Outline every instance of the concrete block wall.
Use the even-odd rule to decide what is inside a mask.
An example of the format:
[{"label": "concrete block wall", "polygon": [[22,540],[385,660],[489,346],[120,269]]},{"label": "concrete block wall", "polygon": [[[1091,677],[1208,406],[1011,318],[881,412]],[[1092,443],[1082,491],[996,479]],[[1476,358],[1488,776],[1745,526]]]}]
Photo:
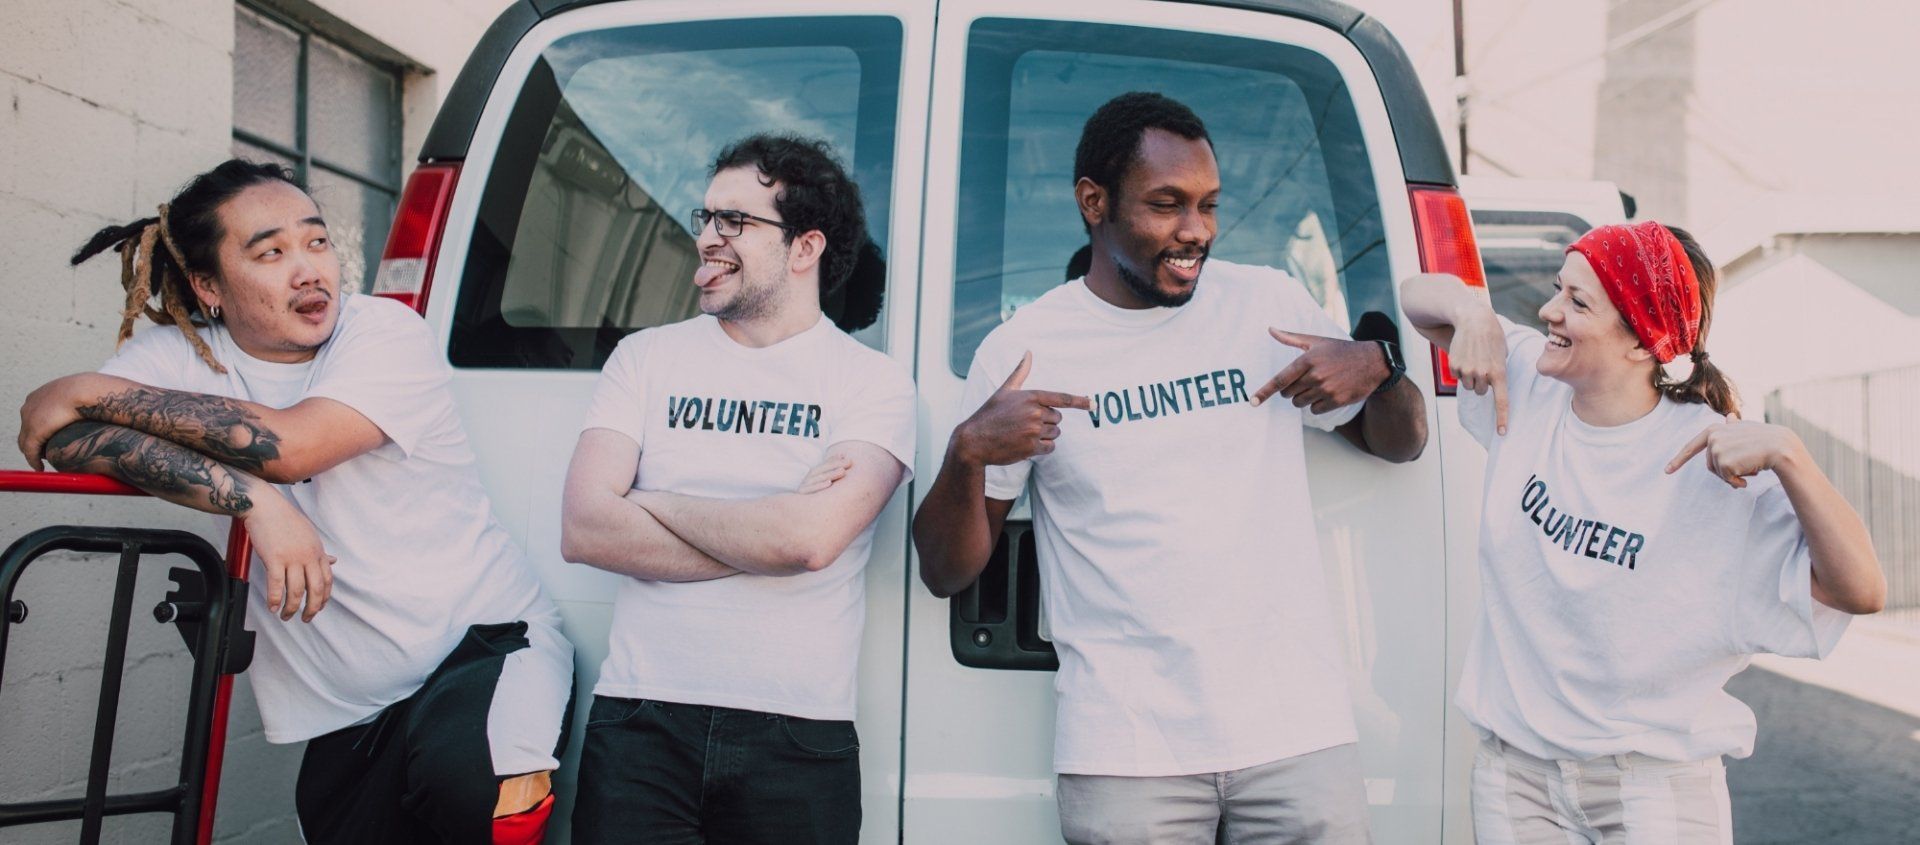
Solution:
[{"label": "concrete block wall", "polygon": [[[34,387],[61,375],[94,368],[111,353],[124,299],[113,254],[72,269],[66,258],[99,227],[152,214],[187,178],[229,156],[232,126],[234,0],[0,0],[0,202],[0,402],[0,429],[14,433],[14,411]],[[82,794],[104,651],[105,620],[114,580],[112,559],[65,556],[35,564],[16,593],[31,609],[27,623],[14,628],[0,710],[0,801],[38,800]],[[508,0],[320,0],[279,0],[268,4],[298,19],[351,29],[353,38],[372,38],[405,59],[402,132],[409,161],[423,137],[444,91],[475,41]],[[177,773],[189,658],[173,628],[153,623],[145,611],[167,590],[166,561],[156,560],[138,578],[111,781],[113,789],[146,789],[168,783]],[[217,842],[298,843],[291,797],[301,747],[265,744],[251,690],[244,680],[235,686],[216,834]],[[194,530],[224,550],[224,531],[211,518],[150,500],[0,495],[0,546],[47,524],[136,525]],[[138,816],[107,821],[108,842],[165,842],[166,817]],[[77,823],[0,830],[2,843],[66,843],[77,835]],[[23,469],[20,455],[0,448],[0,469]]]}]

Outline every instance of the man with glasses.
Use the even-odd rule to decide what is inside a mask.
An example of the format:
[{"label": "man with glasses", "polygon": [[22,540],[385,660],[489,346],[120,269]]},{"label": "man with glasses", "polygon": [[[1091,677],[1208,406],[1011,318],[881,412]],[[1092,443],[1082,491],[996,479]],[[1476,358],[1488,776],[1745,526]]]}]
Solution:
[{"label": "man with glasses", "polygon": [[714,162],[703,207],[691,212],[702,263],[693,276],[702,317],[635,333],[620,343],[602,372],[567,476],[561,548],[566,559],[621,574],[609,642],[589,718],[573,819],[575,841],[853,843],[861,819],[858,750],[854,725],[856,660],[864,622],[863,577],[876,517],[910,472],[915,416],[913,385],[905,367],[849,337],[822,314],[821,301],[850,279],[867,238],[859,190],[821,141],[759,134],[727,147]]}]

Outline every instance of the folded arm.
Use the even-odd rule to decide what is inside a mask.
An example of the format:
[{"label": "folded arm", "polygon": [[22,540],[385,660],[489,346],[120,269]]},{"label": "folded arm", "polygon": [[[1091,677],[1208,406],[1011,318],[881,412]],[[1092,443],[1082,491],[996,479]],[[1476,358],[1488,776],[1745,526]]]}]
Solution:
[{"label": "folded arm", "polygon": [[837,442],[827,452],[843,455],[852,463],[844,478],[817,494],[783,493],[752,499],[713,499],[656,491],[637,491],[632,498],[675,535],[720,562],[740,570],[765,575],[790,575],[826,569],[882,511],[903,477],[905,466],[883,447],[860,441]]},{"label": "folded arm", "polygon": [[581,434],[568,472],[563,495],[561,550],[565,560],[644,580],[685,582],[711,580],[739,574],[740,570],[720,562],[678,537],[636,501],[638,494],[631,491],[642,447],[630,437],[608,429],[591,428]]},{"label": "folded arm", "polygon": [[22,409],[21,450],[30,463],[38,467],[41,454],[52,434],[81,419],[127,428],[175,443],[221,463],[278,484],[304,480],[384,444],[388,439],[378,426],[348,405],[327,398],[309,398],[287,409],[275,409],[238,399],[157,388],[99,373],[85,373],[58,379],[31,394]]}]

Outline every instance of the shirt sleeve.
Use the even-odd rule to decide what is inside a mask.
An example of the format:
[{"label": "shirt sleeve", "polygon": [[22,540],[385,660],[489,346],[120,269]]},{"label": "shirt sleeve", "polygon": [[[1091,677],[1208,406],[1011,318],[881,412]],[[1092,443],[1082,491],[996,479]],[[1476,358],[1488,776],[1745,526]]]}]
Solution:
[{"label": "shirt sleeve", "polygon": [[151,324],[142,327],[101,366],[99,373],[126,379],[152,387],[171,390],[186,390],[188,381],[182,369],[188,365],[203,367],[207,366],[177,327]]},{"label": "shirt sleeve", "polygon": [[860,347],[860,351],[875,358],[873,365],[856,370],[868,374],[850,385],[854,391],[845,401],[845,416],[834,425],[832,435],[835,442],[860,441],[879,446],[894,456],[905,468],[902,483],[912,479],[916,425],[916,395],[914,385],[904,368],[896,362]]},{"label": "shirt sleeve", "polygon": [[[1541,379],[1536,367],[1545,345],[1545,334],[1513,322],[1504,316],[1496,316],[1505,336],[1508,352],[1506,363],[1506,388],[1508,400],[1510,426],[1519,415],[1521,406],[1530,400]],[[1463,389],[1457,393],[1458,414],[1461,425],[1485,448],[1491,449],[1497,432],[1497,416],[1493,393],[1490,389],[1483,394]]]},{"label": "shirt sleeve", "polygon": [[[975,356],[966,381],[958,419],[964,420],[978,410],[997,391],[1021,360],[1016,355],[1011,359],[994,344],[983,342]],[[1030,458],[1010,465],[990,465],[985,468],[985,496],[997,500],[1015,500],[1024,492],[1034,461]]]},{"label": "shirt sleeve", "polygon": [[[1301,283],[1289,274],[1276,270],[1277,278],[1272,286],[1279,296],[1281,315],[1277,325],[1284,330],[1305,334],[1342,339],[1351,339],[1351,331],[1334,320],[1312,297]],[[1366,404],[1364,400],[1332,409],[1323,414],[1301,408],[1302,419],[1305,424],[1323,431],[1331,431],[1355,418]],[[1259,376],[1261,383],[1270,378],[1272,374]]]},{"label": "shirt sleeve", "polygon": [[1820,603],[1812,598],[1812,569],[1810,547],[1784,488],[1776,483],[1759,494],[1749,525],[1737,589],[1733,620],[1734,646],[1738,653],[1771,653],[1794,657],[1823,658],[1833,650],[1853,616]]},{"label": "shirt sleeve", "polygon": [[451,370],[439,354],[431,331],[423,319],[402,304],[376,298],[360,306],[364,310],[330,342],[327,356],[306,395],[331,399],[346,404],[375,424],[404,453],[411,456],[434,425],[451,409]]},{"label": "shirt sleeve", "polygon": [[647,349],[653,336],[651,332],[643,331],[627,337],[618,345],[599,375],[582,430],[600,428],[622,433],[644,447],[646,392],[643,374]]}]

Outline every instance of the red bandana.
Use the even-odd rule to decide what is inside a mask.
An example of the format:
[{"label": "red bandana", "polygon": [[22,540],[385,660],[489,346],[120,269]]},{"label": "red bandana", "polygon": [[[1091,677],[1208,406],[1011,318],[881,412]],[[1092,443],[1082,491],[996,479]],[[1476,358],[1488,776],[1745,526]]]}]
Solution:
[{"label": "red bandana", "polygon": [[1700,298],[1695,272],[1680,242],[1662,224],[1650,220],[1634,224],[1608,225],[1594,229],[1566,249],[1584,255],[1604,286],[1606,293],[1642,343],[1662,365],[1693,350],[1699,340]]}]

